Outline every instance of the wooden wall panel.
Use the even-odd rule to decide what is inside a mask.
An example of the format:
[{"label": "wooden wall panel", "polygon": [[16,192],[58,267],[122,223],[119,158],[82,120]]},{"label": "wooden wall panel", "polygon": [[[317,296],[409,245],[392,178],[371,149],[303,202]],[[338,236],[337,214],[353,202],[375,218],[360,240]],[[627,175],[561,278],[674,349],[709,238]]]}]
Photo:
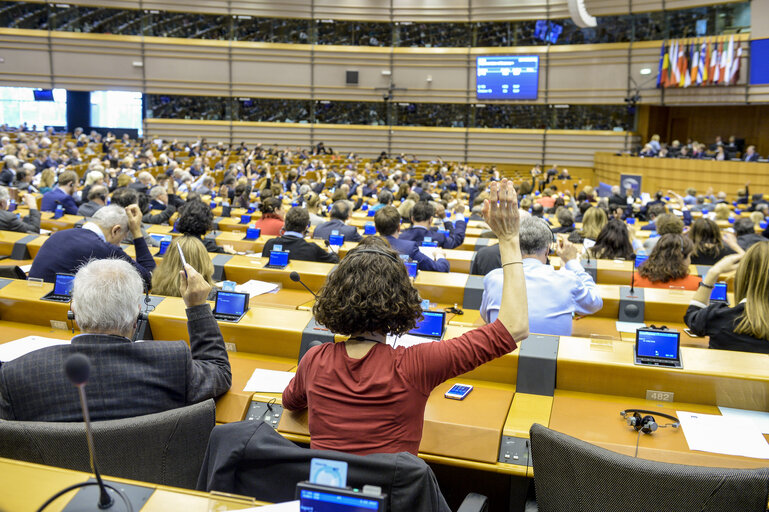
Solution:
[{"label": "wooden wall panel", "polygon": [[264,43],[232,43],[232,80],[233,96],[242,97],[257,97],[303,99],[309,99],[311,95],[310,47],[305,45],[272,45]]},{"label": "wooden wall panel", "polygon": [[394,127],[392,137],[392,154],[400,153],[421,155],[422,158],[432,160],[438,157],[453,161],[465,161],[465,140],[466,130],[457,128],[442,128],[438,129],[411,127]]},{"label": "wooden wall panel", "polygon": [[147,79],[147,92],[156,94],[165,93],[196,95],[229,96],[229,86],[228,43],[219,41],[193,41],[190,45],[187,40],[172,38],[145,38],[145,71]]},{"label": "wooden wall panel", "polygon": [[[421,49],[412,49],[396,52],[393,57],[393,81],[396,86],[405,88],[405,91],[396,92],[395,98],[399,101],[461,103],[466,102],[468,97],[468,73],[474,74],[475,62],[473,58],[469,69],[467,49],[435,49],[428,51]],[[475,88],[474,77],[469,83],[471,90]],[[432,82],[427,81],[428,76],[432,76]]]},{"label": "wooden wall panel", "polygon": [[[390,70],[390,50],[385,48],[370,49],[362,53],[358,48],[337,46],[319,46],[315,48],[314,61],[314,95],[320,99],[339,100],[382,101],[383,90],[376,90],[389,86],[390,76],[382,76],[382,70]],[[359,85],[346,85],[346,70],[358,71],[359,77]]]},{"label": "wooden wall panel", "polygon": [[502,130],[477,128],[468,130],[468,161],[481,162],[517,163],[534,164],[542,161],[543,154],[543,142],[544,132],[540,130]]},{"label": "wooden wall panel", "polygon": [[39,87],[49,87],[53,86],[47,42],[46,32],[21,30],[11,31],[0,31],[0,55],[5,60],[0,66],[0,85],[4,86]]},{"label": "wooden wall panel", "polygon": [[546,136],[546,147],[545,166],[564,165],[567,161],[569,165],[576,165],[586,167],[592,167],[596,151],[616,153],[628,151],[637,142],[637,138],[626,132],[598,131],[591,131],[577,132],[570,130],[548,130]]},{"label": "wooden wall panel", "polygon": [[608,44],[604,45],[556,46],[551,47],[547,62],[548,69],[540,72],[549,74],[548,81],[547,100],[551,103],[621,104],[627,96],[628,70],[628,44]]}]

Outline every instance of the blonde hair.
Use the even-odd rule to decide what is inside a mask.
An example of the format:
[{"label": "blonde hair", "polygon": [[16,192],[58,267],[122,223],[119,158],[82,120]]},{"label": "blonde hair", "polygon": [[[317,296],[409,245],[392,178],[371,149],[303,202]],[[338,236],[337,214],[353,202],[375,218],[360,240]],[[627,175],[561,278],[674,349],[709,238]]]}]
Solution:
[{"label": "blonde hair", "polygon": [[765,218],[763,213],[759,211],[755,211],[750,214],[750,218],[754,225],[758,226]]},{"label": "blonde hair", "polygon": [[40,188],[47,187],[53,187],[56,178],[56,174],[54,170],[50,168],[43,170],[41,176],[39,184]]},{"label": "blonde hair", "polygon": [[608,218],[606,214],[602,209],[595,207],[590,207],[583,216],[582,228],[580,234],[583,238],[587,238],[595,241],[602,230],[608,222]]},{"label": "blonde hair", "polygon": [[730,208],[724,203],[718,203],[715,208],[715,216],[716,220],[728,220],[730,216],[731,212]]},{"label": "blonde hair", "polygon": [[181,280],[180,273],[182,267],[181,260],[177,246],[181,247],[187,261],[209,284],[213,285],[212,277],[214,270],[213,263],[202,241],[194,236],[181,236],[173,239],[161,261],[153,273],[152,278],[152,293],[159,295],[181,297],[180,284]]},{"label": "blonde hair", "polygon": [[746,299],[744,312],[739,317],[735,332],[741,334],[747,334],[759,339],[769,340],[769,242],[759,242],[750,247],[742,259],[737,269],[735,279],[735,300],[739,302]]}]

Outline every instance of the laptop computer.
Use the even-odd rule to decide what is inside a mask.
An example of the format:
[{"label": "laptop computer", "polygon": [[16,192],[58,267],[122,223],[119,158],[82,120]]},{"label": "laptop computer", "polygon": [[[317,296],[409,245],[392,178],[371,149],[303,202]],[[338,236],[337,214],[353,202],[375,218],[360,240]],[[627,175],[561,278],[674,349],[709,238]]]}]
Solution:
[{"label": "laptop computer", "polygon": [[66,303],[71,301],[72,289],[75,276],[74,274],[61,273],[57,273],[55,279],[53,290],[41,298],[43,300]]},{"label": "laptop computer", "polygon": [[634,362],[637,365],[642,365],[675,368],[682,368],[681,354],[680,349],[680,332],[662,329],[643,328],[636,331],[635,355]]},{"label": "laptop computer", "polygon": [[719,303],[729,304],[727,296],[727,282],[718,282],[714,284],[709,300],[710,304]]},{"label": "laptop computer", "polygon": [[216,297],[213,315],[217,320],[228,322],[238,322],[243,316],[248,309],[249,303],[249,294],[245,293],[229,291],[218,291]]},{"label": "laptop computer", "polygon": [[306,512],[385,512],[387,508],[387,495],[381,493],[381,489],[377,493],[369,492],[364,487],[364,492],[350,488],[339,488],[304,482],[299,482],[296,488],[296,496],[299,500],[299,510]]},{"label": "laptop computer", "polygon": [[446,313],[442,311],[423,311],[423,319],[418,322],[415,328],[408,332],[408,334],[418,336],[439,340],[443,337],[445,325]]},{"label": "laptop computer", "polygon": [[265,267],[266,268],[279,269],[283,269],[288,265],[289,257],[289,252],[280,250],[271,250],[270,253],[269,260]]}]

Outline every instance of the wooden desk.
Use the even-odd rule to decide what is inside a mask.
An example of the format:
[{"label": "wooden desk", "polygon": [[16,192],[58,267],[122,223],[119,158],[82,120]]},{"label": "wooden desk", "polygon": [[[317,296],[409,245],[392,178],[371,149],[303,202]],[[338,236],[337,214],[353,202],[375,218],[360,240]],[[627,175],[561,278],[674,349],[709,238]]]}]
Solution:
[{"label": "wooden desk", "polygon": [[[77,471],[0,458],[0,509],[15,512],[35,511],[50,497],[68,486],[87,481],[92,475]],[[103,479],[148,487],[156,489],[140,511],[144,512],[178,510],[189,512],[201,512],[239,510],[264,504],[245,497],[241,498],[218,495],[190,490],[109,477],[105,475]],[[77,492],[73,491],[53,502],[46,511],[61,511]]]}]

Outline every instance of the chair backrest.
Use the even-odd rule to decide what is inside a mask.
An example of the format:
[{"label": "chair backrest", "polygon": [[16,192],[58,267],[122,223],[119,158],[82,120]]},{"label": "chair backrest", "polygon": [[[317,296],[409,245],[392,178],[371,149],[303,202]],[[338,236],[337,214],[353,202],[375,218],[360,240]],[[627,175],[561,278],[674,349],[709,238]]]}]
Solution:
[{"label": "chair backrest", "polygon": [[5,278],[25,280],[27,279],[26,273],[17,265],[5,265],[0,267],[0,278]]},{"label": "chair backrest", "polygon": [[449,508],[440,492],[435,476],[425,462],[410,453],[376,454],[361,456],[339,452],[302,448],[284,438],[266,423],[257,421],[244,421],[217,426],[213,429],[198,483],[198,490],[224,492],[250,496],[262,501],[279,502],[294,500],[296,483],[309,479],[311,458],[340,460],[348,463],[347,485],[359,488],[366,484],[380,486],[389,497],[389,507],[391,511],[430,512],[449,512]]},{"label": "chair backrest", "polygon": [[627,456],[613,452],[549,429],[535,423],[530,430],[531,446],[537,501],[540,512],[580,512],[628,509],[634,512],[655,512],[659,511],[694,512],[731,510],[765,512],[769,493],[769,468],[743,470],[692,466],[656,462]]},{"label": "chair backrest", "polygon": [[[209,435],[215,424],[215,408],[213,399],[200,403],[159,413],[116,420],[92,422],[95,449],[99,472],[106,475],[187,488],[195,488]],[[0,421],[0,456],[15,459],[88,472],[91,472],[84,423]]]}]

